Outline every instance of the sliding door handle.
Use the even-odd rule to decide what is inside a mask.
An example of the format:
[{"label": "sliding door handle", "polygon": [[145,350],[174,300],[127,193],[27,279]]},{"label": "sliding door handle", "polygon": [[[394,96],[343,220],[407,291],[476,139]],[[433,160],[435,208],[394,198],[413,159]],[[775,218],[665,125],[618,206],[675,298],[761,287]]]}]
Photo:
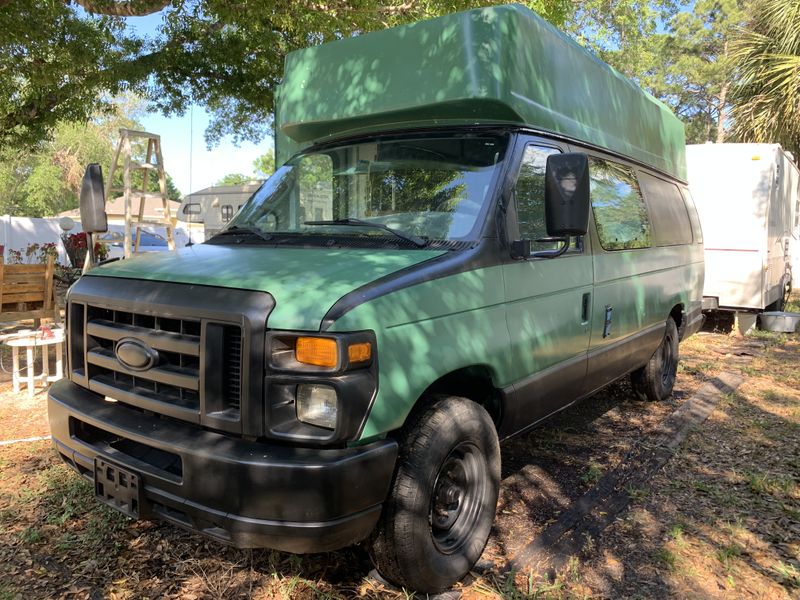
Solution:
[{"label": "sliding door handle", "polygon": [[591,292],[587,292],[582,295],[581,316],[581,323],[586,325],[589,321],[591,304]]}]

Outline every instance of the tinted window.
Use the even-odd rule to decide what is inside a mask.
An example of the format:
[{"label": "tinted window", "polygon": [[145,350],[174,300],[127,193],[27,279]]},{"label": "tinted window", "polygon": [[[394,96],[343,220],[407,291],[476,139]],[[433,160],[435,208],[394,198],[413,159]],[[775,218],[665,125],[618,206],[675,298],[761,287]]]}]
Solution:
[{"label": "tinted window", "polygon": [[233,209],[231,205],[223,205],[221,208],[221,213],[223,222],[227,222],[230,221],[233,215]]},{"label": "tinted window", "polygon": [[533,251],[556,248],[559,243],[536,243],[535,240],[547,237],[544,205],[545,171],[547,158],[550,154],[559,153],[558,149],[529,145],[525,149],[515,190],[519,231],[520,238],[531,240],[531,247]]},{"label": "tinted window", "polygon": [[618,250],[651,247],[651,227],[646,207],[633,170],[621,164],[607,160],[590,157],[591,200],[594,217],[601,245],[606,250]]},{"label": "tinted window", "polygon": [[652,216],[654,242],[656,246],[664,246],[686,244],[692,244],[692,231],[686,206],[677,185],[658,178],[645,173],[640,173],[639,180]]},{"label": "tinted window", "polygon": [[684,187],[683,190],[683,195],[692,228],[694,242],[699,244],[703,242],[702,230],[698,214],[692,197],[688,189]]}]

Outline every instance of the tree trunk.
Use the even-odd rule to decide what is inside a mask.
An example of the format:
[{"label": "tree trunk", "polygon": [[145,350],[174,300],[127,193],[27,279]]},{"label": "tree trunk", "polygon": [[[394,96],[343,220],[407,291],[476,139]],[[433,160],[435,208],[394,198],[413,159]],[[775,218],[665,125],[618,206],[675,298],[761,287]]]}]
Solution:
[{"label": "tree trunk", "polygon": [[716,143],[723,143],[725,138],[725,121],[727,117],[727,109],[726,102],[728,90],[730,84],[727,82],[723,84],[718,97],[718,113],[717,130]]}]

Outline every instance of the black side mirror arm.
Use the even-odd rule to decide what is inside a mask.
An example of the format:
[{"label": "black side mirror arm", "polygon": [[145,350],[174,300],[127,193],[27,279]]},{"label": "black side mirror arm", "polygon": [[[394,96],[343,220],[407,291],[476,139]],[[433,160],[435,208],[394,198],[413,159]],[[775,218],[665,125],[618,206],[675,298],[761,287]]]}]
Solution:
[{"label": "black side mirror arm", "polygon": [[519,240],[511,241],[511,254],[514,259],[519,260],[527,260],[531,255],[531,241],[528,239],[523,239]]},{"label": "black side mirror arm", "polygon": [[562,244],[562,246],[554,250],[549,250],[537,251],[531,255],[535,258],[555,258],[561,256],[569,249],[570,243],[570,237],[546,237],[536,240],[537,243],[549,243],[558,242]]}]

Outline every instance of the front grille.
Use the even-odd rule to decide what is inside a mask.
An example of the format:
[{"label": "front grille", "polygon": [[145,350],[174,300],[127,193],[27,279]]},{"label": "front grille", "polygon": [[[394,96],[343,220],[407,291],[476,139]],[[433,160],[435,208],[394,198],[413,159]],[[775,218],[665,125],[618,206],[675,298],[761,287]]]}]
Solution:
[{"label": "front grille", "polygon": [[235,410],[239,410],[241,399],[241,376],[242,354],[242,337],[240,328],[226,325],[223,336],[224,352],[223,377],[223,391],[228,407]]},{"label": "front grille", "polygon": [[[70,367],[74,380],[93,391],[142,409],[201,424],[204,411],[222,414],[229,420],[238,421],[241,404],[242,353],[242,331],[240,326],[210,322],[199,319],[166,317],[86,304],[72,303],[70,307]],[[115,348],[119,341],[126,338],[136,339],[157,351],[157,361],[148,370],[136,371],[128,368],[116,358]],[[206,389],[200,389],[203,381]]]}]

